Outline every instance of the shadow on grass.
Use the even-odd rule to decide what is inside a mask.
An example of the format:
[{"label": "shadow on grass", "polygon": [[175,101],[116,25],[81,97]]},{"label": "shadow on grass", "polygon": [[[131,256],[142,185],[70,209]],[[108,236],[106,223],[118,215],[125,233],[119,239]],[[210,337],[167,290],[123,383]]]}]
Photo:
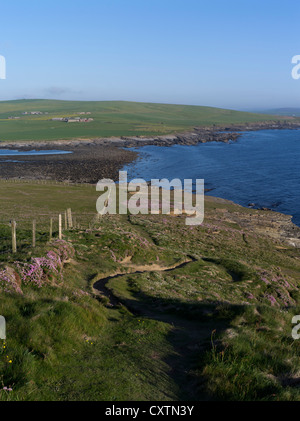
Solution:
[{"label": "shadow on grass", "polygon": [[206,385],[206,380],[202,375],[207,353],[218,343],[212,339],[215,333],[220,334],[230,326],[231,321],[238,315],[243,313],[245,308],[243,305],[234,305],[218,302],[212,303],[196,302],[185,302],[178,299],[154,298],[145,294],[133,285],[126,283],[129,294],[125,297],[106,286],[110,280],[124,277],[124,273],[98,281],[94,286],[109,300],[109,305],[117,306],[121,304],[127,308],[134,316],[148,318],[169,324],[172,328],[165,338],[171,345],[174,352],[163,360],[170,368],[168,374],[173,381],[177,385],[178,391],[177,399],[183,401],[216,400],[216,397],[208,393]]}]

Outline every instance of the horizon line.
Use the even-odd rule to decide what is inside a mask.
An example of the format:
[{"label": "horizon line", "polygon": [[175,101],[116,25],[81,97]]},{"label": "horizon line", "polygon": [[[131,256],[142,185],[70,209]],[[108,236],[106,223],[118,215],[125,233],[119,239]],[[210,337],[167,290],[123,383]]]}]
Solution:
[{"label": "horizon line", "polygon": [[247,112],[251,113],[267,111],[276,110],[299,110],[300,107],[288,106],[283,106],[271,108],[263,108],[259,107],[257,108],[253,107],[249,108],[229,108],[217,106],[195,104],[183,103],[160,102],[146,101],[120,100],[122,99],[106,100],[91,100],[69,99],[47,98],[15,98],[13,99],[8,99],[4,100],[0,99],[0,103],[8,102],[27,101],[46,101],[69,102],[91,102],[96,103],[103,102],[112,102],[133,103],[142,104],[165,105],[183,106],[196,107],[211,108],[223,110],[236,111]]}]

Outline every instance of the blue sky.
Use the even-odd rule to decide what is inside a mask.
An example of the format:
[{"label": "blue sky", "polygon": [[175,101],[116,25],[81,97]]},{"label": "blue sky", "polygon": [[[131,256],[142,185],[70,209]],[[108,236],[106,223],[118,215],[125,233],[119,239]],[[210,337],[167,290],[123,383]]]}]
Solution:
[{"label": "blue sky", "polygon": [[7,80],[0,80],[0,100],[22,98],[45,98],[87,100],[122,100],[205,105],[241,109],[287,107],[300,107],[300,80],[293,80],[291,76],[291,58],[300,52],[299,20],[300,4],[299,0],[238,0],[91,0],[84,2],[76,0],[17,0],[11,1],[3,0],[1,5],[0,26],[0,55],[5,56],[7,64]]}]

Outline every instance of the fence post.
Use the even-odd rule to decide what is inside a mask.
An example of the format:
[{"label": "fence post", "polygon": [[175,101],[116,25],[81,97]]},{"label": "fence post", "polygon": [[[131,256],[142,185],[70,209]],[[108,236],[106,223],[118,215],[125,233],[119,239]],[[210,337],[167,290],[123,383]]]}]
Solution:
[{"label": "fence post", "polygon": [[12,221],[11,225],[12,229],[12,252],[15,253],[17,252],[17,248],[16,231],[16,221]]},{"label": "fence post", "polygon": [[69,228],[71,228],[72,230],[73,226],[72,213],[71,209],[70,207],[67,211],[68,218],[68,222]]},{"label": "fence post", "polygon": [[32,238],[32,247],[35,248],[36,246],[36,220],[33,220]]},{"label": "fence post", "polygon": [[60,213],[59,218],[59,240],[63,239],[62,238],[62,216]]},{"label": "fence post", "polygon": [[67,212],[68,211],[65,211],[65,230],[69,229],[68,228]]},{"label": "fence post", "polygon": [[50,242],[52,240],[53,232],[53,218],[50,218],[50,233],[49,238],[50,236]]}]

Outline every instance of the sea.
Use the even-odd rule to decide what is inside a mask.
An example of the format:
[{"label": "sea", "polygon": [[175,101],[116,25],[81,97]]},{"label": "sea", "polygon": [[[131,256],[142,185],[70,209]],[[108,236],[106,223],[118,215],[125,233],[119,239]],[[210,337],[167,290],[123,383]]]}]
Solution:
[{"label": "sea", "polygon": [[72,153],[72,151],[54,150],[37,150],[23,151],[8,149],[0,149],[0,157],[13,156],[17,157],[18,156],[32,156],[49,155],[53,155],[68,154]]},{"label": "sea", "polygon": [[205,179],[206,194],[231,200],[240,205],[255,208],[268,208],[285,214],[292,215],[294,223],[300,227],[300,130],[264,130],[260,131],[243,132],[237,141],[225,143],[217,142],[200,143],[192,146],[184,145],[175,145],[170,147],[154,146],[147,146],[129,149],[139,152],[139,156],[135,161],[127,165],[122,169],[128,171],[128,179],[141,178],[147,181],[165,178],[169,180],[177,178],[182,179]]}]

